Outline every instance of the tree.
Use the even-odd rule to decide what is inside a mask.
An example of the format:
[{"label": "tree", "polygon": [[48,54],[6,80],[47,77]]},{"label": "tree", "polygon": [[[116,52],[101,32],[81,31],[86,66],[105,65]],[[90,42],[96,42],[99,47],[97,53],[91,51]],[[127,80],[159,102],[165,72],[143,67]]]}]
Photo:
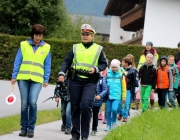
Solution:
[{"label": "tree", "polygon": [[29,35],[30,28],[31,28],[33,24],[40,24],[44,25],[47,31],[47,36],[56,36],[56,31],[57,33],[58,29],[62,27],[63,23],[63,22],[67,22],[67,15],[63,0],[1,0],[0,3],[0,33],[10,34],[15,35]]}]

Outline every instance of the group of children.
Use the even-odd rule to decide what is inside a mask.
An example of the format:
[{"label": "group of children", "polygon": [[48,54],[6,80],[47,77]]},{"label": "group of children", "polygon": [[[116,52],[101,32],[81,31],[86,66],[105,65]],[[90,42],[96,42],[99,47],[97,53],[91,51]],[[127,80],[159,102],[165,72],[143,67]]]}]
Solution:
[{"label": "group of children", "polygon": [[[136,68],[133,55],[129,54],[122,59],[122,65],[119,60],[115,59],[112,60],[109,67],[104,74],[101,71],[101,77],[97,84],[97,94],[93,103],[92,114],[93,112],[92,121],[92,128],[91,135],[96,135],[98,124],[98,119],[102,119],[102,114],[100,113],[101,117],[98,116],[101,107],[103,102],[105,102],[105,115],[107,120],[107,124],[104,131],[109,131],[117,126],[117,119],[120,120],[122,119],[123,122],[127,122],[127,120],[130,115],[130,108],[132,99],[136,98],[135,104],[137,105],[137,97],[139,96],[138,102],[140,99],[142,103],[142,112],[146,111],[149,107],[148,100],[152,94],[151,102],[152,108],[154,103],[154,92],[157,91],[158,95],[158,103],[160,108],[164,108],[171,105],[176,109],[175,97],[175,93],[177,92],[179,81],[179,70],[180,64],[175,65],[174,60],[175,59],[173,55],[167,56],[162,56],[159,60],[159,66],[157,66],[158,55],[156,51],[153,47],[152,42],[147,42],[146,47],[140,59],[139,64],[137,70]],[[62,126],[66,126],[67,123],[64,120]],[[69,128],[69,133],[65,132],[66,134],[70,134],[70,130]],[[136,105],[135,109],[139,109]],[[67,129],[63,129],[63,131]],[[139,93],[139,95],[136,94]]]}]

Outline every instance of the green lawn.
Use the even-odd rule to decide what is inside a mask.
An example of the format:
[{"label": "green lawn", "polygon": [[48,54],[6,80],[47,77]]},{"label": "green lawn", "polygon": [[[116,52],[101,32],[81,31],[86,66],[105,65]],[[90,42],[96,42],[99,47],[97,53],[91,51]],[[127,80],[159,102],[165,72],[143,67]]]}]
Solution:
[{"label": "green lawn", "polygon": [[165,109],[161,110],[149,110],[136,117],[131,119],[130,123],[127,123],[121,126],[120,126],[113,130],[107,135],[105,137],[103,140],[179,140],[180,138],[180,109],[168,110]]},{"label": "green lawn", "polygon": [[[10,116],[2,118],[0,118],[0,135],[12,133],[13,131],[20,130],[20,115],[16,115],[14,116]],[[37,117],[37,121],[36,125],[41,124],[48,123],[46,122],[51,122],[61,119],[60,110],[60,108],[52,110],[48,110],[38,111]]]}]

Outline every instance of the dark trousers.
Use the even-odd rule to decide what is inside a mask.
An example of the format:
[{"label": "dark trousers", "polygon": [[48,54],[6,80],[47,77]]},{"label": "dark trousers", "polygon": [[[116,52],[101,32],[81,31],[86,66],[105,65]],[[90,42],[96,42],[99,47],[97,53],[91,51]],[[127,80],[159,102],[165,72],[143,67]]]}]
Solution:
[{"label": "dark trousers", "polygon": [[94,107],[92,108],[93,116],[92,129],[93,131],[97,131],[98,121],[98,115],[100,108],[101,107]]},{"label": "dark trousers", "polygon": [[179,89],[175,89],[175,93],[177,100],[177,101],[180,107],[180,87],[177,88]]},{"label": "dark trousers", "polygon": [[166,99],[166,95],[168,91],[168,89],[157,89],[158,97],[158,103],[160,107],[165,107]]},{"label": "dark trousers", "polygon": [[92,104],[95,97],[96,91],[96,84],[95,82],[85,81],[70,80],[69,83],[69,87],[71,106],[72,123],[73,127],[71,133],[72,137],[80,139],[80,125],[81,127],[81,136],[86,138],[89,136],[90,122],[92,114]]}]

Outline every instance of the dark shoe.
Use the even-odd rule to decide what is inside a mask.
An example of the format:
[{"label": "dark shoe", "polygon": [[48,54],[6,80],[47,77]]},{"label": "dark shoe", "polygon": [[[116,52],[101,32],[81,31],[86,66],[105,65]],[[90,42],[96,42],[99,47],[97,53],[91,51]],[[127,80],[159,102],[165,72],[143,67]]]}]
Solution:
[{"label": "dark shoe", "polygon": [[80,140],[77,138],[72,138],[69,140]]},{"label": "dark shoe", "polygon": [[27,137],[30,138],[34,137],[34,131],[28,131],[27,133]]},{"label": "dark shoe", "polygon": [[140,99],[136,99],[134,103],[134,107],[131,108],[134,110],[138,110],[139,108]]},{"label": "dark shoe", "polygon": [[62,124],[61,129],[61,131],[65,131],[66,127],[66,126]]},{"label": "dark shoe", "polygon": [[123,122],[127,122],[127,118],[123,118]]},{"label": "dark shoe", "polygon": [[83,137],[82,140],[88,140],[88,138]]},{"label": "dark shoe", "polygon": [[150,102],[151,107],[150,108],[152,111],[154,108],[154,100],[151,99]]},{"label": "dark shoe", "polygon": [[70,135],[71,134],[71,130],[72,129],[68,128],[65,130],[65,134]]},{"label": "dark shoe", "polygon": [[27,132],[25,131],[21,131],[19,134],[19,136],[24,137],[28,136],[27,135]]},{"label": "dark shoe", "polygon": [[120,120],[122,119],[122,115],[119,114],[117,119]]}]

